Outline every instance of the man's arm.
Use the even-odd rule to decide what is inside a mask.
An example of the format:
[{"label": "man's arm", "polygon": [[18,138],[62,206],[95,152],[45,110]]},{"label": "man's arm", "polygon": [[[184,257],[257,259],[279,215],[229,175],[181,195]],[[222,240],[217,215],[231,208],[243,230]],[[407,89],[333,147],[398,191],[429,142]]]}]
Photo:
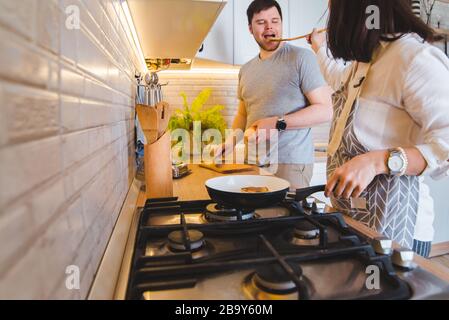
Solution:
[{"label": "man's arm", "polygon": [[[309,106],[291,114],[285,116],[284,119],[287,123],[287,130],[295,130],[304,128],[308,128],[331,121],[333,115],[332,98],[332,89],[327,86],[321,87],[305,94],[310,104]],[[252,124],[250,129],[253,131],[262,130],[268,130],[275,129],[278,117],[267,118],[262,119]],[[269,132],[267,132],[267,137],[269,137]]]},{"label": "man's arm", "polygon": [[[247,115],[246,108],[244,102],[240,100],[237,113],[234,119],[232,126],[232,130],[240,130],[244,131],[246,127],[247,121]],[[215,148],[214,154],[216,159],[221,159],[225,152],[229,152],[232,151],[235,145],[241,141],[234,141],[235,137],[234,135],[230,135],[223,143]]]},{"label": "man's arm", "polygon": [[285,120],[287,123],[287,129],[295,130],[296,129],[308,128],[325,123],[330,122],[332,119],[333,114],[332,99],[332,89],[327,86],[325,87],[321,87],[305,94],[310,104],[309,106],[291,114],[285,116]]},{"label": "man's arm", "polygon": [[243,101],[240,101],[237,113],[233,122],[232,129],[240,129],[243,131],[245,130],[246,126],[247,119],[247,115],[245,105]]}]

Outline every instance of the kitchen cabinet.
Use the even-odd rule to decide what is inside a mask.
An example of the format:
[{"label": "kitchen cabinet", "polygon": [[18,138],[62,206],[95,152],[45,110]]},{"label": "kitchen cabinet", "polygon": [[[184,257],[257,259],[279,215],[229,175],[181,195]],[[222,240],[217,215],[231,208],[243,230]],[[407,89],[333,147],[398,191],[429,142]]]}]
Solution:
[{"label": "kitchen cabinet", "polygon": [[[259,48],[249,31],[246,12],[248,7],[252,0],[228,0],[224,9],[205,40],[202,52],[198,53],[197,57],[229,64],[238,65],[243,65],[258,54]],[[319,28],[325,27],[327,20],[327,14],[320,20],[323,14],[327,12],[328,0],[278,0],[283,12],[283,17],[284,37],[291,37],[306,34],[311,31],[314,27]],[[305,40],[299,40],[291,43],[295,45],[308,48],[309,46]]]},{"label": "kitchen cabinet", "polygon": [[232,65],[234,62],[234,45],[233,41],[234,35],[234,0],[228,0],[225,6],[211,30],[203,43],[202,50],[198,53],[196,57],[199,58],[216,61]]}]

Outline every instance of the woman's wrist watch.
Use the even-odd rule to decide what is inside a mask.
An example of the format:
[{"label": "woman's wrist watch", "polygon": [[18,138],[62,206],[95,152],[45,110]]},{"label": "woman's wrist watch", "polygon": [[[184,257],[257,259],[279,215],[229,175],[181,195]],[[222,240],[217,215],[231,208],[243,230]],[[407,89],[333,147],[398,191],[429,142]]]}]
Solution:
[{"label": "woman's wrist watch", "polygon": [[398,176],[402,176],[406,173],[408,166],[408,158],[406,153],[404,149],[399,147],[398,148],[394,148],[389,150],[389,155],[387,163],[387,166],[389,170],[390,175]]}]

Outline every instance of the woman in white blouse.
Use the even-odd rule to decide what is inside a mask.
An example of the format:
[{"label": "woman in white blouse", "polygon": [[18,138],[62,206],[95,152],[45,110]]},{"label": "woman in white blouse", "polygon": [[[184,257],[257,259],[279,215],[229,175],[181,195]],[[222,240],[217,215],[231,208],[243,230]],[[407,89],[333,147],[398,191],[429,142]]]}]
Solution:
[{"label": "woman in white blouse", "polygon": [[[334,206],[356,219],[423,256],[428,257],[434,233],[432,224],[434,219],[433,204],[428,188],[423,182],[423,176],[428,175],[436,179],[449,177],[449,60],[441,51],[430,44],[435,38],[434,32],[411,12],[410,0],[330,0],[330,12],[327,37],[314,31],[308,40],[318,57],[322,72],[336,92],[334,96],[334,119],[331,130],[328,161],[328,180],[326,191]],[[380,15],[377,27],[376,22],[372,5],[376,6]]]}]

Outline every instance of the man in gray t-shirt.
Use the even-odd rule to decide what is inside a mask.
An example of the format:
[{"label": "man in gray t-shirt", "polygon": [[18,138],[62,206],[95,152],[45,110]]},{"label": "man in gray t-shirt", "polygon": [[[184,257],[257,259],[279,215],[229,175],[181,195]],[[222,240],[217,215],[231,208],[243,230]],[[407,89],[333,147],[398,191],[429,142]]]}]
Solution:
[{"label": "man in gray t-shirt", "polygon": [[[238,97],[240,101],[239,109],[233,124],[233,129],[243,129],[247,137],[257,138],[257,131],[279,129],[279,138],[277,147],[278,169],[276,175],[289,180],[293,188],[298,188],[308,186],[312,176],[314,157],[314,151],[310,127],[330,121],[332,117],[332,107],[331,90],[327,85],[321,74],[320,69],[315,57],[311,51],[283,43],[275,42],[270,39],[282,37],[282,12],[278,3],[273,0],[256,0],[248,7],[248,16],[249,28],[260,48],[260,54],[242,67],[239,76]],[[269,132],[265,136],[269,139]]]}]

